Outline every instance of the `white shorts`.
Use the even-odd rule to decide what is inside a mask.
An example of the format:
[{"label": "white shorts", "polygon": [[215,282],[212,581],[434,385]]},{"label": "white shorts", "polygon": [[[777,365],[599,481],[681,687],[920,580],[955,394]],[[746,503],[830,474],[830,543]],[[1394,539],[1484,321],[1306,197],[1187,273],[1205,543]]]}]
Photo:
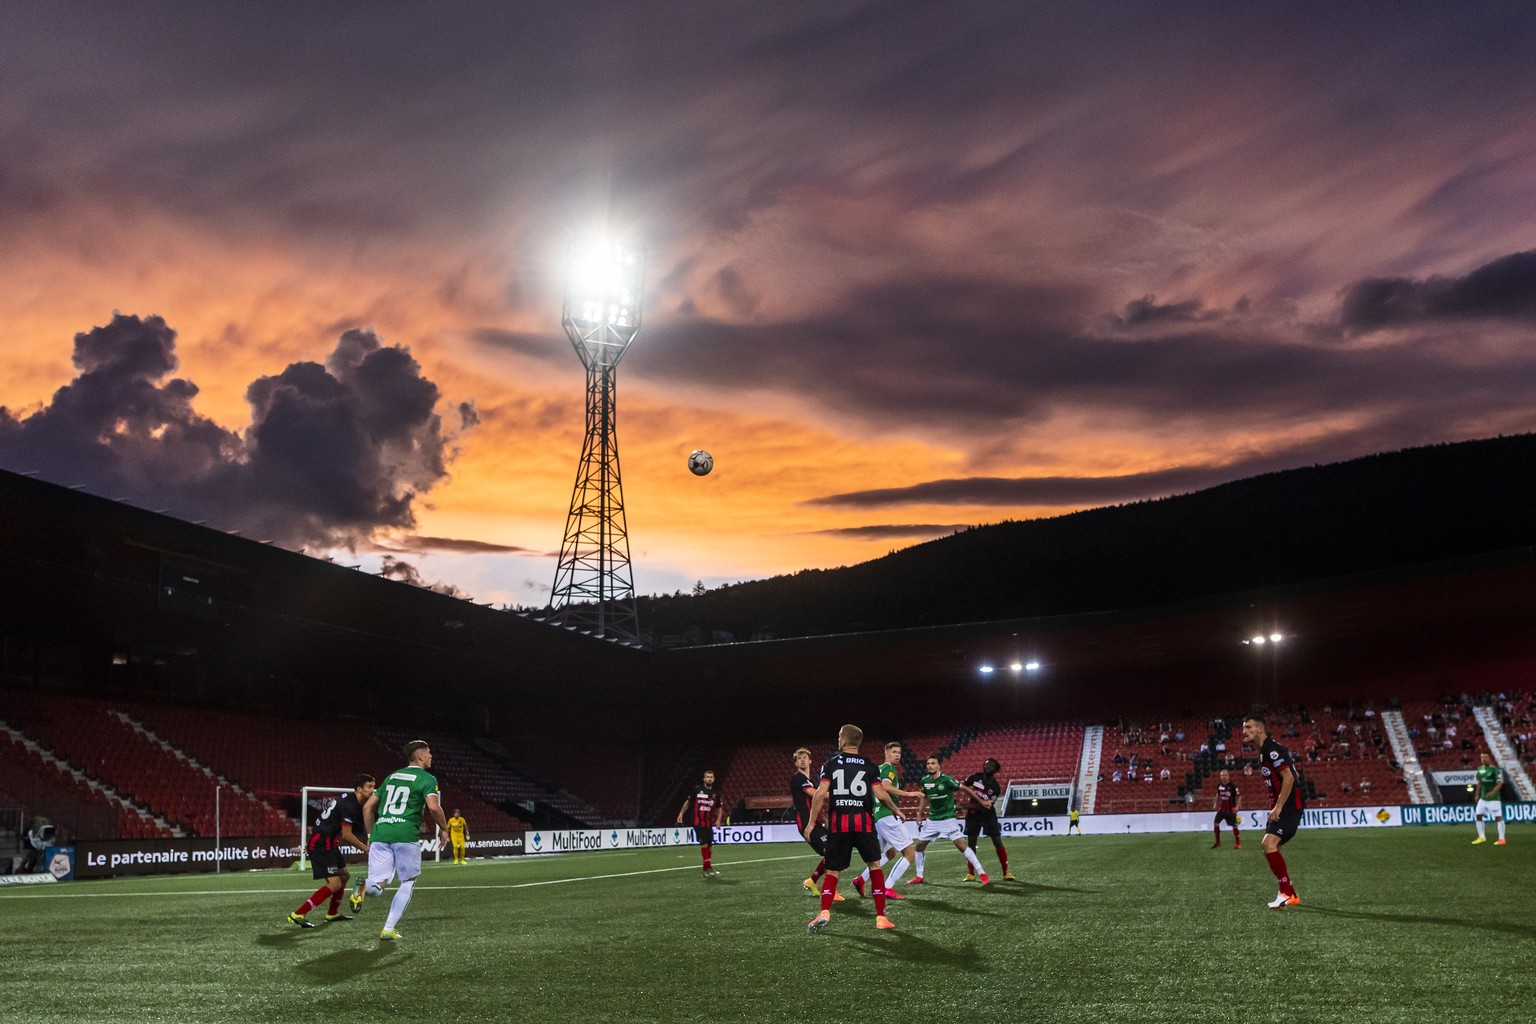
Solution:
[{"label": "white shorts", "polygon": [[1489,817],[1497,820],[1503,818],[1502,801],[1498,800],[1479,799],[1476,803],[1474,814],[1479,817]]},{"label": "white shorts", "polygon": [[397,875],[401,881],[407,881],[421,875],[421,848],[418,842],[394,843],[375,842],[370,845],[368,857],[368,888],[381,890]]},{"label": "white shorts", "polygon": [[880,819],[875,822],[877,835],[880,843],[882,855],[888,850],[901,851],[913,842],[906,830],[904,821],[894,814]]},{"label": "white shorts", "polygon": [[940,820],[928,819],[921,823],[918,836],[918,841],[929,842],[938,839],[946,839],[955,840],[964,838],[962,822],[957,818]]}]

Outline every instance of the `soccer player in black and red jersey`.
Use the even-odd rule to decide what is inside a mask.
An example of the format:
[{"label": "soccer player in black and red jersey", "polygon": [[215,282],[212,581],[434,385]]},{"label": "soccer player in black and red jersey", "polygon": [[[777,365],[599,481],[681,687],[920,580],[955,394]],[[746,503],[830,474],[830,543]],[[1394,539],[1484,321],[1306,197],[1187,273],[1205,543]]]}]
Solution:
[{"label": "soccer player in black and red jersey", "polygon": [[[819,883],[826,870],[826,845],[828,834],[828,828],[810,818],[810,809],[817,783],[810,778],[812,756],[809,749],[803,747],[796,750],[792,756],[796,771],[791,777],[789,784],[797,827],[802,834],[807,836],[808,843],[822,858],[810,876],[803,882],[803,886],[813,893],[819,891]],[[840,901],[845,898],[837,893],[835,900]],[[812,826],[807,834],[807,824]]]},{"label": "soccer player in black and red jersey", "polygon": [[714,877],[720,873],[712,867],[712,848],[715,828],[721,825],[723,814],[723,806],[718,792],[715,787],[716,777],[714,770],[706,770],[703,774],[701,783],[685,801],[677,816],[677,824],[683,824],[685,815],[691,810],[689,821],[701,850],[703,873],[705,877]]},{"label": "soccer player in black and red jersey", "polygon": [[812,829],[823,808],[827,809],[828,833],[820,912],[807,926],[814,933],[829,924],[831,906],[835,899],[839,873],[850,866],[853,852],[857,851],[869,870],[871,894],[875,905],[877,929],[891,929],[896,926],[885,915],[886,896],[883,872],[880,867],[881,853],[873,818],[874,800],[880,800],[899,816],[899,809],[886,790],[875,765],[858,753],[864,735],[858,726],[844,725],[838,733],[838,751],[824,763],[802,834],[809,840]]},{"label": "soccer player in black and red jersey", "polygon": [[[973,799],[966,816],[965,831],[968,847],[974,850],[983,831],[990,837],[1001,866],[1004,879],[1016,880],[1009,867],[1008,855],[1001,838],[1001,826],[996,812],[995,805],[1002,792],[996,777],[1001,765],[995,758],[985,758],[981,771],[971,775],[965,781]],[[969,868],[965,881],[975,881],[977,876],[974,870]]]},{"label": "soccer player in black and red jersey", "polygon": [[344,842],[367,854],[369,842],[354,833],[354,827],[361,827],[364,821],[363,806],[374,793],[376,782],[371,775],[361,774],[356,777],[353,791],[340,796],[318,819],[309,839],[306,853],[311,864],[314,878],[325,883],[287,917],[290,922],[302,928],[315,927],[306,918],[307,914],[328,899],[329,907],[325,917],[326,922],[353,919],[340,912],[340,905],[349,875],[341,848]]},{"label": "soccer player in black and red jersey", "polygon": [[1279,895],[1267,905],[1274,910],[1297,905],[1301,902],[1291,881],[1285,860],[1279,848],[1291,839],[1299,828],[1305,806],[1302,790],[1303,778],[1299,767],[1292,755],[1269,735],[1265,719],[1258,715],[1249,715],[1243,722],[1244,740],[1258,747],[1261,773],[1267,784],[1274,805],[1270,809],[1262,846],[1268,863],[1279,884]]},{"label": "soccer player in black and red jersey", "polygon": [[1240,836],[1237,814],[1240,809],[1240,794],[1237,786],[1230,781],[1230,772],[1224,769],[1219,774],[1219,781],[1213,806],[1215,813],[1213,823],[1214,842],[1212,848],[1218,848],[1222,845],[1220,837],[1220,826],[1224,822],[1230,826],[1234,835],[1234,849],[1241,849]]}]

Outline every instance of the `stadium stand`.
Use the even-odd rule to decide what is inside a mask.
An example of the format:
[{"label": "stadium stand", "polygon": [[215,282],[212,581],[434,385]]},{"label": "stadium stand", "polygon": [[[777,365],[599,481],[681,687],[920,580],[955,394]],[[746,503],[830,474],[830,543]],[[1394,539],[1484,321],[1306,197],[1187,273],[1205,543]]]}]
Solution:
[{"label": "stadium stand", "polygon": [[106,786],[89,781],[81,770],[69,770],[28,746],[8,727],[0,725],[0,778],[5,778],[9,790],[21,795],[18,804],[48,811],[48,815],[75,835],[97,838],[136,838],[169,837],[175,834],[168,824],[156,821],[147,809],[137,807],[121,795],[110,792]]},{"label": "stadium stand", "polygon": [[450,812],[456,807],[463,810],[473,833],[475,829],[491,831],[518,830],[528,824],[500,808],[520,804],[531,812],[536,803],[546,803],[572,819],[576,827],[600,827],[602,817],[590,807],[572,798],[554,792],[512,771],[477,748],[471,741],[449,733],[383,728],[377,731],[378,738],[392,750],[398,750],[411,739],[424,739],[431,745],[434,760],[431,771],[442,786],[445,811]]},{"label": "stadium stand", "polygon": [[[15,693],[6,696],[6,711],[15,725],[92,778],[100,780],[148,811],[197,835],[279,835],[293,832],[297,825],[280,812],[228,782],[156,736],[146,733],[106,702],[64,695]],[[221,785],[228,791],[214,794]]]},{"label": "stadium stand", "polygon": [[[276,716],[213,711],[159,705],[123,704],[128,714],[185,749],[195,752],[196,757],[272,802],[281,802],[297,811],[298,794],[303,786],[348,787],[360,771],[380,778],[402,764],[399,748],[410,736],[391,744],[356,723],[333,720],[319,730],[311,721]],[[446,756],[432,770],[444,785],[444,800],[458,800],[474,830],[505,831],[522,829],[525,823],[454,785],[444,775],[457,766]],[[300,825],[291,817],[284,830],[296,833]]]}]

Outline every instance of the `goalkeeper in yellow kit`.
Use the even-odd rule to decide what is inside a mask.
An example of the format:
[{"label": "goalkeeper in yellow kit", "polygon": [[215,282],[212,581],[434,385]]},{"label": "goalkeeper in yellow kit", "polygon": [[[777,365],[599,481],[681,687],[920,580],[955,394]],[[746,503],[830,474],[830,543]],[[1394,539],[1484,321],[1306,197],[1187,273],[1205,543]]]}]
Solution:
[{"label": "goalkeeper in yellow kit", "polygon": [[467,823],[459,810],[455,809],[448,821],[450,842],[452,847],[453,863],[458,864],[467,864],[466,850],[467,834]]}]

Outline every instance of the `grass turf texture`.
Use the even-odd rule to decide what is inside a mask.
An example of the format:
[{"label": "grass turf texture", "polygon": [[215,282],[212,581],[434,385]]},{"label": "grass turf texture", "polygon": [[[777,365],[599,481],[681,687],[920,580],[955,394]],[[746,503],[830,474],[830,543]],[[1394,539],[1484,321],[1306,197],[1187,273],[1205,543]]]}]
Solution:
[{"label": "grass turf texture", "polygon": [[[815,1020],[1133,1022],[1523,1020],[1536,1002],[1535,835],[1511,828],[1511,846],[1470,846],[1470,827],[1305,831],[1285,849],[1304,906],[1273,912],[1263,906],[1277,890],[1253,832],[1242,850],[1209,848],[1209,834],[1019,838],[1009,847],[1018,882],[964,883],[964,862],[952,848],[930,848],[926,883],[888,910],[899,930],[876,932],[872,903],[854,896],[848,874],[826,931],[805,934],[818,901],[799,886],[816,859],[804,847],[717,847],[718,878],[702,879],[694,849],[578,854],[427,867],[394,944],[377,941],[390,897],[370,900],[358,920],[298,929],[283,919],[315,886],[298,872],[247,872],[0,888],[0,982],[10,1008],[31,1024],[110,1021],[241,1022],[349,1020],[766,1022]],[[984,839],[981,858],[990,871],[996,858]]]}]

